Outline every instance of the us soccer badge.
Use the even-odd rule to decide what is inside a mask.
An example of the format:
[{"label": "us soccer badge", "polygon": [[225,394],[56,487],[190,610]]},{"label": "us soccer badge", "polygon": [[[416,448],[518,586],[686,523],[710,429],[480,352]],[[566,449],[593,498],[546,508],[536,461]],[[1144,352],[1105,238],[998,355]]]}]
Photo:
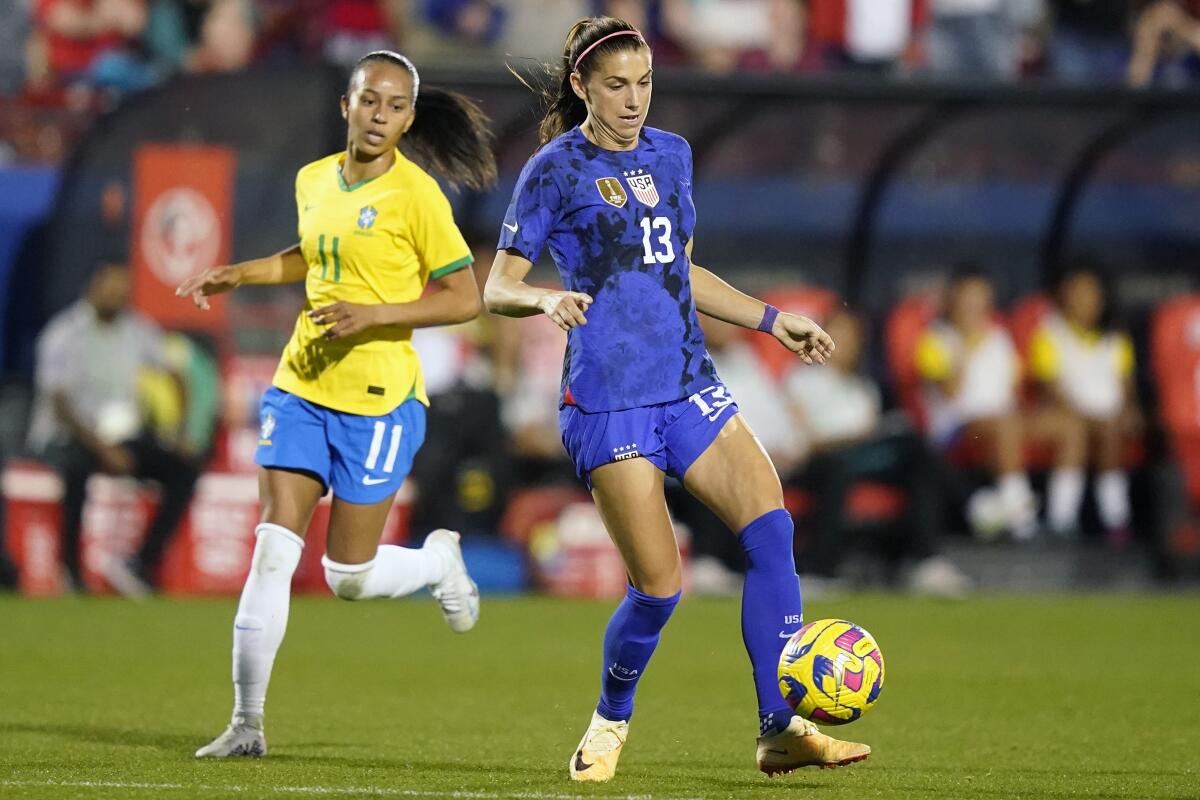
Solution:
[{"label": "us soccer badge", "polygon": [[623,173],[627,183],[638,200],[646,206],[653,207],[657,205],[660,199],[651,174],[646,173],[644,168]]},{"label": "us soccer badge", "polygon": [[628,201],[628,197],[617,178],[613,177],[606,177],[595,180],[595,182],[601,196],[606,202],[618,208],[624,207]]}]

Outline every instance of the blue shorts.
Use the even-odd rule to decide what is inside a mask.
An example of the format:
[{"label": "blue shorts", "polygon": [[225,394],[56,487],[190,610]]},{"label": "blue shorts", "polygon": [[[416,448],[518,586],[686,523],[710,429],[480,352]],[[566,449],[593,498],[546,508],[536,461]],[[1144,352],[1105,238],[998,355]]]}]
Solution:
[{"label": "blue shorts", "polygon": [[588,413],[572,405],[562,406],[559,415],[563,443],[574,465],[576,474],[591,488],[589,472],[608,463],[639,457],[646,458],[668,475],[682,481],[687,470],[715,439],[726,422],[738,412],[738,407],[723,384],[716,384],[684,399],[667,403],[609,412]]},{"label": "blue shorts", "polygon": [[384,500],[398,489],[411,469],[414,457],[424,440],[426,423],[425,407],[416,399],[407,400],[387,415],[366,416],[340,412],[313,403],[272,386],[264,394],[260,409],[261,428],[255,459],[260,466],[296,470],[311,474],[338,498],[352,503],[371,504]]}]

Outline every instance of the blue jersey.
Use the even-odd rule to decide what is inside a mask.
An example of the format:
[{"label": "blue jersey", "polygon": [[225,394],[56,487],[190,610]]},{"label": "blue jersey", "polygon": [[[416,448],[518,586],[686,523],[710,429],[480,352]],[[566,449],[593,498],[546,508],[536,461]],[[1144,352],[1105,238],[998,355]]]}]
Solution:
[{"label": "blue jersey", "polygon": [[585,325],[570,329],[562,382],[563,401],[588,412],[613,411],[670,402],[695,394],[719,381],[705,345],[690,287],[689,260],[684,250],[693,233],[696,212],[691,197],[692,159],[689,144],[679,135],[644,127],[637,147],[630,151],[610,151],[595,146],[576,128],[550,141],[524,166],[505,217],[498,249],[512,249],[534,262],[547,245],[566,289],[589,294],[593,299]]}]

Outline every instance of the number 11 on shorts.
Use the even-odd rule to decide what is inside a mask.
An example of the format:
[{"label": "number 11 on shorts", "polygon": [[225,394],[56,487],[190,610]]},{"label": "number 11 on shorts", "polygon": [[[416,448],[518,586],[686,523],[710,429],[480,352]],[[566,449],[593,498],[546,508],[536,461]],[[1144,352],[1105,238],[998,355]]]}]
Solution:
[{"label": "number 11 on shorts", "polygon": [[[388,424],[383,421],[375,421],[374,426],[374,431],[371,445],[364,466],[369,471],[375,471],[382,449],[384,440],[387,433]],[[399,449],[403,425],[396,423],[391,426],[390,441],[387,454],[382,468],[384,473],[392,473],[394,468]]]}]

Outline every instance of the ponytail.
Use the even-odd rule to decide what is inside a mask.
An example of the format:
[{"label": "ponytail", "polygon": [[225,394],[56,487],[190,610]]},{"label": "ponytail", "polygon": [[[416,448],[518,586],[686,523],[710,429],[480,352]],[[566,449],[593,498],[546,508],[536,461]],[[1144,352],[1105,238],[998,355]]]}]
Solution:
[{"label": "ponytail", "polygon": [[642,35],[629,23],[613,17],[591,17],[581,19],[573,25],[567,35],[561,59],[557,66],[545,65],[544,88],[534,87],[510,66],[510,70],[520,81],[543,99],[545,111],[539,126],[539,149],[553,139],[582,123],[587,117],[586,103],[574,93],[570,78],[576,71],[585,82],[602,57],[621,50],[634,50],[648,46]]},{"label": "ponytail", "polygon": [[489,120],[475,102],[458,93],[429,86],[422,86],[416,68],[406,56],[390,51],[383,50],[370,52],[356,63],[351,77],[365,64],[375,61],[383,61],[403,67],[412,76],[415,117],[410,128],[401,138],[399,146],[406,154],[436,173],[454,188],[464,185],[475,190],[487,189],[496,182],[497,172]]},{"label": "ponytail", "polygon": [[433,87],[422,87],[419,104],[412,126],[399,142],[402,150],[427,166],[454,187],[463,185],[476,190],[488,189],[497,180],[497,170],[488,118],[473,101],[458,93]]}]

